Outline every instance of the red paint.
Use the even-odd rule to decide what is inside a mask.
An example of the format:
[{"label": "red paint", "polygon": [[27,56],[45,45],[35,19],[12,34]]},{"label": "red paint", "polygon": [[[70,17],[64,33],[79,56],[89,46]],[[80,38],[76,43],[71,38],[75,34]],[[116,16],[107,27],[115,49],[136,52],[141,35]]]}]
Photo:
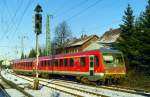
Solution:
[{"label": "red paint", "polygon": [[[44,70],[49,71],[60,71],[77,72],[85,72],[89,73],[89,60],[90,62],[89,56],[92,55],[97,56],[99,60],[99,66],[95,66],[94,64],[94,72],[97,73],[105,73],[105,66],[104,65],[102,62],[102,55],[100,51],[101,50],[96,50],[92,51],[89,51],[69,54],[65,54],[53,56],[53,59],[61,59],[65,59],[66,57],[69,58],[68,60],[69,64],[67,65],[70,65],[70,57],[71,59],[73,56],[74,62],[74,63],[73,67],[65,67],[64,64],[64,60],[63,61],[62,67],[59,65],[57,68],[55,65],[52,67],[50,62],[50,66],[48,66],[48,62],[46,66],[42,66],[41,62],[45,60],[51,60],[52,58],[52,56],[39,57],[39,61],[38,70],[41,71],[39,70],[46,71]],[[31,72],[34,68],[35,70],[36,59],[34,58],[30,59],[16,60],[15,60],[13,65],[13,69],[18,70],[31,70]],[[106,69],[109,73],[121,73],[126,72],[125,68],[117,68],[113,69]],[[80,57],[83,57],[81,56],[85,56],[85,61],[86,65],[85,66],[81,66],[80,63]],[[27,65],[28,63],[32,63],[31,65]],[[60,60],[58,62],[58,64],[60,64]]]}]

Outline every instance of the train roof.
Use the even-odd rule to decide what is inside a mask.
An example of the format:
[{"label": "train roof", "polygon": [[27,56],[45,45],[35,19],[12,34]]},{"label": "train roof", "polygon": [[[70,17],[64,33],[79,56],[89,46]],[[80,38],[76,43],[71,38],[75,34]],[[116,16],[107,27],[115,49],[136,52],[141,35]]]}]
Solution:
[{"label": "train roof", "polygon": [[[107,48],[101,48],[99,49],[89,51],[79,52],[74,53],[60,54],[52,56],[52,55],[49,56],[45,56],[39,57],[39,61],[43,60],[47,60],[53,57],[56,58],[58,58],[70,56],[81,56],[79,55],[84,56],[86,56],[94,54],[99,54],[96,52],[100,51],[98,52],[105,53],[123,53],[118,50]],[[12,61],[15,63],[20,62],[34,62],[32,61],[36,60],[36,58],[29,58],[25,59],[20,59]]]},{"label": "train roof", "polygon": [[74,56],[81,56],[79,55],[85,56],[94,54],[98,53],[96,52],[100,50],[98,49],[96,50],[89,51],[79,52],[72,53],[60,54],[55,55],[51,56],[53,55],[47,56],[39,57],[39,60],[44,60],[42,59],[46,60],[53,57],[54,56],[58,58],[61,57]]},{"label": "train roof", "polygon": [[105,53],[123,53],[120,51],[115,49],[107,48],[100,48],[100,52]]},{"label": "train roof", "polygon": [[25,59],[19,59],[13,60],[14,63],[23,62],[31,62],[35,60],[37,58],[29,58]]}]

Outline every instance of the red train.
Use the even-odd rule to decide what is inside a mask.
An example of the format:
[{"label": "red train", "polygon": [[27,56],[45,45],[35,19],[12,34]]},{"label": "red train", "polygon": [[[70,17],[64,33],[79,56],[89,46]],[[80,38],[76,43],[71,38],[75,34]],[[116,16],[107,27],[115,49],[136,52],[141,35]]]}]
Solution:
[{"label": "red train", "polygon": [[[51,56],[39,57],[38,71],[40,75],[44,73],[49,75],[54,74],[56,74],[62,76],[73,76],[77,78],[79,80],[83,80],[94,81],[98,82],[105,81],[110,79],[113,80],[117,79],[124,78],[126,74],[125,61],[124,63],[123,55],[120,51],[103,48],[102,48],[98,50],[89,51],[74,53],[63,54],[59,55]],[[13,62],[13,68],[14,72],[22,74],[32,74],[36,67],[35,65],[36,63],[36,59],[34,58],[29,58],[31,59],[15,60]]]}]

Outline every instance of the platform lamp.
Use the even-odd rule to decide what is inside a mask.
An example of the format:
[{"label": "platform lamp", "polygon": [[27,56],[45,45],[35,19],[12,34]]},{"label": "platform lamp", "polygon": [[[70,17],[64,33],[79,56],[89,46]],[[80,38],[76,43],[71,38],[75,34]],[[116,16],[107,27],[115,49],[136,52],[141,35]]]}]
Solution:
[{"label": "platform lamp", "polygon": [[41,12],[43,12],[42,8],[38,3],[34,10],[35,12],[35,31],[34,31],[36,35],[36,71],[35,69],[36,76],[34,80],[33,87],[33,88],[37,90],[39,86],[38,72],[38,58],[39,54],[38,47],[38,35],[42,33],[42,16]]}]

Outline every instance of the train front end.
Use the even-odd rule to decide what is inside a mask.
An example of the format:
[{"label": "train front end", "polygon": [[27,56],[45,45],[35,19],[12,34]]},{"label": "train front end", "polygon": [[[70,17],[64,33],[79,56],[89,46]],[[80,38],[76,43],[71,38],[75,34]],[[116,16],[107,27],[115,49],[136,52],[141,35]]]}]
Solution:
[{"label": "train front end", "polygon": [[105,49],[100,49],[102,56],[102,60],[103,60],[102,62],[104,66],[104,76],[105,80],[109,80],[109,79],[114,81],[119,80],[123,78],[125,78],[126,74],[126,69],[124,60],[122,52],[118,51],[119,50]]}]

